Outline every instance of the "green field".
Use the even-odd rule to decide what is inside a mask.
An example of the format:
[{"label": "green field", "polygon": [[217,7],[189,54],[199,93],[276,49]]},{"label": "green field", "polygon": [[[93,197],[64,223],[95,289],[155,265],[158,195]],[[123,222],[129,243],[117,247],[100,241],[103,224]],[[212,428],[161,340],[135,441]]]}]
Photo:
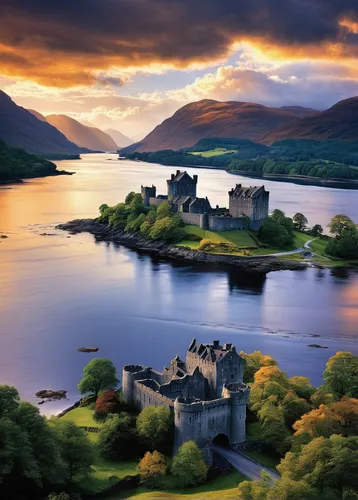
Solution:
[{"label": "green field", "polygon": [[[249,231],[245,230],[236,230],[220,232],[215,232],[211,231],[203,230],[198,226],[192,225],[185,226],[185,230],[187,234],[199,236],[201,238],[205,239],[209,239],[214,242],[232,243],[242,248],[255,247],[257,246]],[[179,243],[180,246],[184,246],[188,247],[192,249],[198,249],[201,242],[197,241],[184,240]]]},{"label": "green field", "polygon": [[229,154],[236,153],[239,151],[234,149],[219,148],[219,147],[212,150],[199,152],[193,152],[189,154],[191,154],[206,157],[211,157],[220,155],[225,154]]},{"label": "green field", "polygon": [[238,496],[237,485],[246,479],[246,478],[236,471],[228,473],[219,476],[214,480],[207,483],[199,487],[187,489],[182,489],[159,491],[152,491],[142,487],[127,493],[125,497],[115,496],[112,497],[108,500],[118,500],[121,498],[125,498],[129,500],[182,500],[186,499],[195,500],[212,500],[216,499],[229,500],[237,500]]}]

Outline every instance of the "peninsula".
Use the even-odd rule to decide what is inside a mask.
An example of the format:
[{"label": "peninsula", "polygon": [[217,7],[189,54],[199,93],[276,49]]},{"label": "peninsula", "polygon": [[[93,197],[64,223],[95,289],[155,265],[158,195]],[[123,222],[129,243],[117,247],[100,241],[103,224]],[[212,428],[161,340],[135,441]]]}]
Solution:
[{"label": "peninsula", "polygon": [[[155,254],[163,258],[217,265],[235,266],[249,272],[266,272],[287,269],[304,269],[314,256],[314,263],[321,265],[353,264],[358,255],[358,248],[354,222],[343,216],[337,216],[334,226],[338,231],[336,239],[322,236],[323,230],[318,223],[311,229],[307,229],[307,220],[303,214],[296,214],[292,219],[279,210],[275,210],[269,216],[269,194],[263,186],[244,187],[239,184],[228,192],[229,208],[217,206],[213,209],[208,197],[200,198],[195,195],[199,177],[177,170],[167,181],[167,195],[157,194],[155,186],[141,186],[141,193],[130,192],[124,202],[112,207],[104,203],[100,208],[100,217],[93,219],[80,219],[56,226],[72,233],[89,232],[99,239],[115,242],[134,249]],[[325,251],[326,247],[331,249],[329,258]],[[349,226],[349,234],[345,234],[345,228]]]}]

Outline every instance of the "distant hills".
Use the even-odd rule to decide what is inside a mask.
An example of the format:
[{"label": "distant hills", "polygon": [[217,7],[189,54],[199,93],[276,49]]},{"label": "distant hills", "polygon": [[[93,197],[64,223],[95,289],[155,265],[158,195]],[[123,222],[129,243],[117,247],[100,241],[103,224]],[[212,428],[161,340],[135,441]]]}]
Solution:
[{"label": "distant hills", "polygon": [[112,137],[95,127],[89,127],[82,124],[76,120],[65,115],[46,115],[46,121],[55,127],[67,137],[67,138],[81,147],[96,151],[116,151],[118,147]]},{"label": "distant hills", "polygon": [[105,132],[110,136],[111,136],[119,148],[124,147],[131,145],[134,141],[119,131],[114,129],[105,129],[104,132]]},{"label": "distant hills", "polygon": [[327,110],[307,117],[274,130],[270,132],[259,141],[266,144],[271,144],[276,141],[287,139],[307,139],[323,141],[329,140],[342,141],[358,142],[358,97],[353,97],[339,102]]},{"label": "distant hills", "polygon": [[221,137],[240,138],[253,140],[259,142],[266,135],[274,130],[286,127],[295,123],[303,117],[313,116],[319,112],[314,110],[297,106],[278,108],[267,107],[256,103],[238,102],[220,102],[213,100],[207,99],[191,103],[182,107],[171,117],[158,126],[140,142],[126,148],[125,152],[139,151],[140,152],[170,149],[177,150],[192,146],[202,138]]},{"label": "distant hills", "polygon": [[2,140],[9,146],[24,149],[31,153],[39,153],[44,154],[48,153],[67,154],[78,154],[87,150],[81,148],[76,144],[70,141],[58,130],[50,124],[38,118],[28,110],[16,105],[8,95],[0,90],[0,140]]}]

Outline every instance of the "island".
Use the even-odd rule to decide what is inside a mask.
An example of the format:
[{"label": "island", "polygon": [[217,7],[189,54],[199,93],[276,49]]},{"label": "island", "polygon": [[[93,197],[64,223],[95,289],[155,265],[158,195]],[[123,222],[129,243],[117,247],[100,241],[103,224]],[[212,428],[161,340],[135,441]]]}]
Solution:
[{"label": "island", "polygon": [[7,146],[4,142],[0,140],[0,184],[5,184],[22,181],[22,179],[62,175],[71,175],[74,173],[61,170],[57,170],[57,166],[50,161],[38,155],[31,154],[21,149],[11,148]]},{"label": "island", "polygon": [[263,273],[285,269],[292,270],[304,269],[308,265],[356,265],[358,257],[358,233],[356,224],[345,215],[338,215],[332,220],[331,229],[334,238],[323,235],[323,229],[318,223],[308,230],[306,217],[299,212],[293,218],[287,217],[281,210],[275,209],[269,216],[269,195],[264,186],[243,187],[240,183],[229,191],[229,208],[217,206],[213,209],[207,197],[201,199],[195,195],[199,176],[191,177],[187,172],[178,170],[167,181],[167,195],[157,195],[155,186],[141,186],[141,193],[128,193],[124,202],[111,207],[103,203],[99,208],[100,213],[98,218],[76,220],[56,226],[71,233],[90,232],[98,239],[115,242],[137,250],[153,253],[164,258],[215,265],[231,265],[246,271]]}]

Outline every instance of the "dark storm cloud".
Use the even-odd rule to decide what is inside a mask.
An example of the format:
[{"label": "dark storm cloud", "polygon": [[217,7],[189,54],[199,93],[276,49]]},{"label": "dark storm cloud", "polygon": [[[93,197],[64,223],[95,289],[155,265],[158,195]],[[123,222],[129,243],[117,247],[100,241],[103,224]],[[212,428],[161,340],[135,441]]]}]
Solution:
[{"label": "dark storm cloud", "polygon": [[[47,78],[51,78],[54,66],[72,68],[62,84],[67,85],[72,78],[86,79],[91,70],[99,70],[113,66],[141,66],[152,62],[173,63],[180,67],[195,61],[207,61],[223,56],[234,41],[250,40],[258,44],[268,44],[284,52],[309,50],[306,55],[311,56],[329,44],[339,47],[340,55],[355,56],[358,43],[357,36],[341,26],[340,21],[344,18],[354,22],[358,20],[358,9],[357,0],[0,0],[0,54],[14,54],[13,61],[8,62],[5,68],[9,74],[25,69],[23,76],[31,76],[28,65],[35,57],[38,69],[32,69],[38,80],[46,83]],[[77,73],[75,66],[82,66],[81,71]],[[39,71],[39,64],[45,66]]]}]

